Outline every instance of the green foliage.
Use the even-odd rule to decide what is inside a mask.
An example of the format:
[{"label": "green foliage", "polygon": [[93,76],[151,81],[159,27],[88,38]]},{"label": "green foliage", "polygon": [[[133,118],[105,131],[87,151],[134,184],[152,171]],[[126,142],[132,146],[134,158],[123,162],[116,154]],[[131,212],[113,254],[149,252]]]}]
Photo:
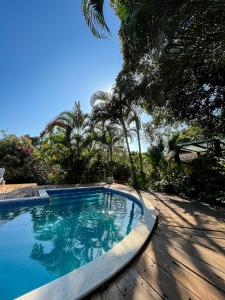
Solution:
[{"label": "green foliage", "polygon": [[220,166],[216,158],[209,155],[195,160],[192,169],[189,180],[190,188],[189,195],[194,197],[198,196],[200,200],[214,204],[221,204],[225,205],[225,184],[224,186],[225,178],[225,168]]},{"label": "green foliage", "polygon": [[116,164],[114,169],[113,176],[116,181],[126,183],[128,182],[130,177],[131,177],[131,170],[129,166],[125,166],[122,164]]},{"label": "green foliage", "polygon": [[49,182],[48,175],[49,167],[44,160],[40,159],[36,150],[32,143],[32,140],[26,136],[19,138],[13,135],[5,135],[0,141],[0,165],[6,169],[5,175],[4,177],[7,182],[19,183],[26,182],[35,182],[41,184]]},{"label": "green foliage", "polygon": [[158,144],[158,145],[151,147],[153,148],[148,149],[147,156],[149,159],[149,161],[152,166],[152,167],[156,167],[160,165],[161,165],[164,160],[164,148],[165,148],[161,139]]},{"label": "green foliage", "polygon": [[[94,103],[98,99],[105,101],[95,106],[93,113],[101,119],[112,120],[122,126],[126,140],[132,175],[129,180],[130,184],[140,187],[148,187],[169,192],[185,194],[206,201],[224,203],[224,167],[212,158],[209,154],[194,161],[192,165],[186,166],[180,162],[177,144],[225,133],[225,107],[224,103],[225,93],[225,58],[224,53],[225,41],[224,37],[225,27],[225,2],[214,0],[207,1],[173,0],[169,1],[159,0],[144,0],[136,1],[110,0],[111,5],[121,22],[119,34],[121,40],[124,63],[122,70],[118,75],[116,81],[116,86],[112,95],[100,92],[95,95]],[[106,28],[103,12],[104,0],[87,1],[90,9],[83,12],[90,28],[96,34],[99,25],[101,30]],[[144,157],[141,152],[139,115],[128,116],[133,107],[143,108],[143,102],[145,109],[152,115],[152,122],[145,125],[145,133],[152,146]],[[129,149],[128,130],[131,123],[135,124],[135,129],[139,145],[139,159]],[[119,172],[121,166],[117,166]]]},{"label": "green foliage", "polygon": [[123,71],[125,76],[130,77],[133,73],[137,79],[136,84],[140,94],[146,101],[149,111],[153,114],[158,107],[165,109],[167,118],[173,121],[198,122],[203,128],[207,128],[210,133],[224,132],[224,71],[224,37],[225,26],[223,20],[225,16],[225,1],[191,1],[187,0],[179,1],[169,1],[141,0],[143,1],[125,2],[129,17],[121,19],[121,29],[120,33],[123,49],[125,63]]},{"label": "green foliage", "polygon": [[192,124],[192,125],[187,128],[186,128],[180,132],[179,131],[179,135],[178,142],[187,142],[199,140],[204,139],[205,136],[207,136],[207,132],[199,126],[195,124],[196,125]]},{"label": "green foliage", "polygon": [[68,150],[64,143],[64,138],[62,133],[55,133],[57,134],[52,134],[42,139],[39,146],[38,147],[38,156],[39,158],[44,160],[49,165],[50,169],[48,175],[49,180],[50,182],[55,184],[64,183],[66,182],[66,177],[67,173],[65,169],[63,167],[65,163],[66,157],[68,157]]},{"label": "green foliage", "polygon": [[[146,187],[152,189],[168,193],[184,195],[193,198],[198,199],[201,201],[208,202],[212,204],[225,205],[225,184],[224,186],[225,178],[225,166],[217,159],[209,154],[199,157],[189,164],[184,164],[177,160],[172,156],[169,157],[165,155],[163,144],[159,144],[148,150],[146,157],[148,162],[148,166],[145,171],[146,173]],[[184,131],[180,136],[183,138]]]},{"label": "green foliage", "polygon": [[[101,121],[102,122],[111,121],[114,125],[118,126],[122,129],[126,144],[128,154],[132,171],[132,175],[135,183],[136,179],[136,171],[134,166],[134,162],[132,157],[129,142],[130,137],[131,139],[129,124],[130,124],[129,120],[132,114],[132,108],[130,104],[129,98],[127,97],[126,90],[119,88],[114,88],[112,92],[113,93],[109,93],[101,91],[96,92],[92,97],[91,101],[93,108],[92,114],[93,120],[97,121],[97,122]],[[97,101],[101,102],[96,104],[96,100]],[[138,127],[138,135],[140,129]],[[139,124],[140,122],[135,123]]]},{"label": "green foliage", "polygon": [[56,163],[61,166],[64,174],[59,174],[59,178],[69,183],[79,183],[85,180],[85,172],[93,157],[96,151],[92,127],[88,114],[82,112],[79,102],[75,102],[73,110],[60,113],[54,120],[47,125],[42,135],[46,139],[46,146],[55,143],[55,147],[49,147],[49,150],[53,156]]},{"label": "green foliage", "polygon": [[114,153],[114,167],[113,176],[116,181],[120,182],[127,183],[132,174],[132,171],[130,166],[129,159],[125,151],[118,151]]},{"label": "green foliage", "polygon": [[[176,121],[189,123],[193,122],[198,123],[211,134],[225,133],[225,128],[224,124],[225,118],[224,93],[225,89],[224,80],[225,68],[224,57],[225,38],[224,40],[225,25],[224,21],[225,15],[225,2],[214,0],[207,1],[173,0],[169,1],[159,0],[146,0],[134,1],[113,0],[109,1],[121,22],[121,27],[119,33],[121,41],[124,60],[124,65],[122,71],[119,75],[119,81],[123,80],[129,86],[130,78],[133,78],[133,86],[138,93],[138,98],[145,100],[146,107],[151,114],[157,114],[160,109],[165,111],[165,118],[172,123]],[[84,11],[86,19],[95,21],[95,30],[98,29],[98,21],[101,29],[107,25],[102,21],[104,0],[87,1],[93,10]],[[138,102],[137,96],[131,101]],[[92,23],[88,25],[93,32]]]}]

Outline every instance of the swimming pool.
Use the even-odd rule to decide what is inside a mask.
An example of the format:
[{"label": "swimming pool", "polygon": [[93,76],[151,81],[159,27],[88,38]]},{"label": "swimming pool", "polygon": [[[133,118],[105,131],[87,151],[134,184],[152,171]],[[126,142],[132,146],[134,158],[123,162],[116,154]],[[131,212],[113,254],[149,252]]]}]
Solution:
[{"label": "swimming pool", "polygon": [[91,262],[102,256],[119,243],[142,221],[144,211],[142,203],[132,196],[107,188],[81,188],[77,189],[69,189],[47,190],[49,197],[29,200],[0,202],[0,290],[1,300],[13,299],[54,280]]}]

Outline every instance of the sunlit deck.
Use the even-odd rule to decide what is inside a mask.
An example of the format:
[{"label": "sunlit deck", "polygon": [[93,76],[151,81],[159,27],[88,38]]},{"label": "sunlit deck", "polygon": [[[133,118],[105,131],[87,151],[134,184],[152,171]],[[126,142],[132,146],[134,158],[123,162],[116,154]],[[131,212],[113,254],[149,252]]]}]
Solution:
[{"label": "sunlit deck", "polygon": [[142,192],[141,194],[149,199],[159,212],[158,223],[150,239],[145,248],[135,260],[131,264],[112,280],[87,298],[92,300],[103,299],[174,299],[225,299],[225,224],[224,222],[225,210],[220,208],[213,208],[193,201],[189,201],[175,196],[169,196],[158,193],[150,193]]}]

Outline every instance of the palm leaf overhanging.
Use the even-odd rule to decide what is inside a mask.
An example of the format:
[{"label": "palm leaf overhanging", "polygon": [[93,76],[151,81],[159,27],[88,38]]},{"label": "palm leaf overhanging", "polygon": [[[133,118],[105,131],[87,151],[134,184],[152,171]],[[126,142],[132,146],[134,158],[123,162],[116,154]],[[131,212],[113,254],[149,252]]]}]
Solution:
[{"label": "palm leaf overhanging", "polygon": [[104,0],[82,0],[82,8],[85,19],[86,22],[94,36],[98,38],[106,38],[106,37],[110,36],[110,31],[105,21],[103,10],[104,4]]}]

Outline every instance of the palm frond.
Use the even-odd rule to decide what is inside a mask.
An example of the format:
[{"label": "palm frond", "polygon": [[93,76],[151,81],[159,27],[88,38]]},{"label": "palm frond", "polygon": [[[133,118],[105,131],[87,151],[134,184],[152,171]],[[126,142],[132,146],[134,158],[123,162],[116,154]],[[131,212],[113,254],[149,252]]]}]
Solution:
[{"label": "palm frond", "polygon": [[73,122],[73,114],[69,111],[65,111],[61,113],[55,118],[57,119],[68,125],[72,126]]},{"label": "palm frond", "polygon": [[130,126],[131,123],[135,123],[136,121],[136,116],[132,114],[132,115],[129,116],[127,120],[127,122]]},{"label": "palm frond", "polygon": [[111,93],[109,92],[102,91],[99,91],[95,92],[91,97],[91,101],[90,99],[91,106],[94,106],[96,102],[96,101],[100,101],[107,102],[111,101],[112,97]]},{"label": "palm frond", "polygon": [[105,21],[103,10],[104,2],[104,0],[82,0],[82,8],[85,20],[91,31],[95,37],[100,38],[106,38],[110,36],[110,31]]}]

